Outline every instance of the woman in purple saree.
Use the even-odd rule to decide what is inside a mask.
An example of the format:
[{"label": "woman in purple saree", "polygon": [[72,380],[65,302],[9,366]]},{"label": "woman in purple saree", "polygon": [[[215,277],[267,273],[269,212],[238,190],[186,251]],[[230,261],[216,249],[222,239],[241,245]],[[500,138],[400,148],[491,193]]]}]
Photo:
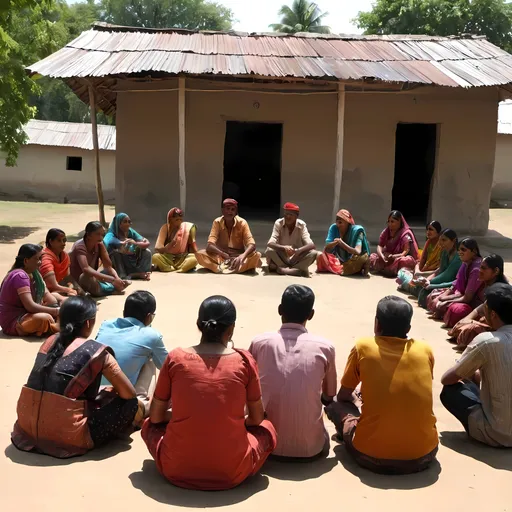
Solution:
[{"label": "woman in purple saree", "polygon": [[401,212],[395,210],[390,213],[388,219],[387,228],[381,233],[376,253],[372,253],[370,257],[370,269],[372,273],[379,273],[387,277],[396,277],[400,269],[414,269],[418,259],[418,246],[414,235]]}]

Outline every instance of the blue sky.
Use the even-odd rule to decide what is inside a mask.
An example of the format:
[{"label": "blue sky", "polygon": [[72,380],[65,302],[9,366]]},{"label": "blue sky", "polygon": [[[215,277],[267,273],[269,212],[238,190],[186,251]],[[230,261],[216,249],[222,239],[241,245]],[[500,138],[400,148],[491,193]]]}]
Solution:
[{"label": "blue sky", "polygon": [[[291,0],[216,0],[220,3],[232,9],[237,22],[233,25],[236,30],[251,32],[252,31],[260,32],[269,30],[267,25],[280,21],[277,13],[280,7],[283,3],[287,3],[291,4]],[[336,33],[355,33],[359,32],[355,26],[351,24],[351,20],[356,16],[359,11],[369,10],[374,0],[316,0],[322,11],[326,11],[330,14],[325,18],[325,24],[331,27],[331,30]],[[68,0],[69,3],[74,3],[79,0]]]}]

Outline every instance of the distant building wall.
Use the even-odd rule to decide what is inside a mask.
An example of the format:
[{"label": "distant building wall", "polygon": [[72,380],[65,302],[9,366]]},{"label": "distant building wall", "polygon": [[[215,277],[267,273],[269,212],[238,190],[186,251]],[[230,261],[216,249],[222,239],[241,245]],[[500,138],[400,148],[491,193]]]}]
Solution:
[{"label": "distant building wall", "polygon": [[512,134],[498,134],[496,144],[496,153],[492,192],[491,198],[496,201],[512,201]]},{"label": "distant building wall", "polygon": [[[0,159],[0,199],[25,200],[34,200],[58,202],[93,203],[97,201],[95,180],[94,151],[65,147],[26,145],[21,148],[16,167],[5,167],[5,159]],[[102,185],[106,204],[114,204],[115,194],[115,151],[100,151],[100,166],[102,178]],[[67,170],[67,163],[68,157],[78,157],[82,159],[82,171]]]}]

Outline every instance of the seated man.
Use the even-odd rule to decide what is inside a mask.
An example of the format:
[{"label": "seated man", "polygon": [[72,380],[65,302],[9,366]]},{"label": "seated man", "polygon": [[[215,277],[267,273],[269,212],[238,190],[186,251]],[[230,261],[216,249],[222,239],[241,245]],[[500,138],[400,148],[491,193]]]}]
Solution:
[{"label": "seated man", "polygon": [[222,216],[214,220],[207,244],[207,249],[196,252],[196,259],[200,265],[215,273],[243,273],[261,266],[261,254],[255,251],[256,247],[255,242],[247,222],[237,215],[238,203],[233,199],[224,199],[222,210]]},{"label": "seated man", "polygon": [[509,284],[496,283],[486,290],[486,302],[484,310],[486,320],[491,327],[491,331],[480,334],[469,344],[458,363],[444,374],[441,381],[444,387],[440,397],[443,404],[462,424],[470,437],[488,445],[496,447],[512,447],[512,288]]},{"label": "seated man", "polygon": [[314,458],[329,452],[329,437],[323,423],[322,412],[322,401],[325,405],[331,402],[336,392],[335,349],[331,342],[320,337],[309,334],[305,327],[307,322],[313,318],[315,295],[309,287],[298,285],[291,285],[284,291],[278,311],[282,321],[281,329],[277,332],[263,334],[252,341],[249,350],[258,363],[264,407],[278,434],[278,444],[273,453],[278,456],[297,459]]},{"label": "seated man", "polygon": [[[155,316],[156,300],[150,292],[144,291],[136,291],[127,297],[124,308],[123,317],[103,322],[95,340],[113,348],[117,362],[135,388],[139,399],[146,403],[147,409],[156,384],[156,370],[161,368],[168,354],[162,340],[162,335],[150,326]],[[103,385],[108,385],[108,381],[104,380]]]},{"label": "seated man", "polygon": [[316,261],[317,253],[315,249],[315,245],[311,239],[305,222],[299,219],[299,206],[292,203],[286,203],[284,206],[284,217],[279,219],[275,223],[271,237],[267,245],[267,249],[265,253],[270,271],[275,271],[280,274],[286,275],[303,276],[309,276],[309,267]]},{"label": "seated man", "polygon": [[[326,413],[336,427],[349,453],[359,465],[377,473],[392,474],[407,474],[424,470],[435,460],[438,444],[436,421],[433,410],[432,384],[434,360],[432,351],[426,343],[407,338],[413,313],[412,307],[406,300],[393,296],[387,296],[378,303],[375,324],[375,337],[360,339],[350,353],[336,401],[326,407]],[[361,400],[357,391],[360,384],[362,392]]]}]

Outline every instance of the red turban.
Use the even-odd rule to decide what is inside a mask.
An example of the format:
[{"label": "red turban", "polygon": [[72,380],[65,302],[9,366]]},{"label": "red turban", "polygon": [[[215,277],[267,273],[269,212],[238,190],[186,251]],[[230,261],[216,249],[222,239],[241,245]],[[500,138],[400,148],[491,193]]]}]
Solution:
[{"label": "red turban", "polygon": [[336,215],[338,217],[344,220],[350,224],[354,226],[355,222],[352,216],[349,211],[345,209],[341,209]]},{"label": "red turban", "polygon": [[238,206],[238,202],[235,200],[231,198],[225,198],[223,202],[223,207],[225,206],[229,206],[229,205],[237,207]]},{"label": "red turban", "polygon": [[299,206],[296,204],[290,202],[286,202],[288,203],[285,203],[283,209],[289,211],[297,212],[297,214],[300,210]]}]

